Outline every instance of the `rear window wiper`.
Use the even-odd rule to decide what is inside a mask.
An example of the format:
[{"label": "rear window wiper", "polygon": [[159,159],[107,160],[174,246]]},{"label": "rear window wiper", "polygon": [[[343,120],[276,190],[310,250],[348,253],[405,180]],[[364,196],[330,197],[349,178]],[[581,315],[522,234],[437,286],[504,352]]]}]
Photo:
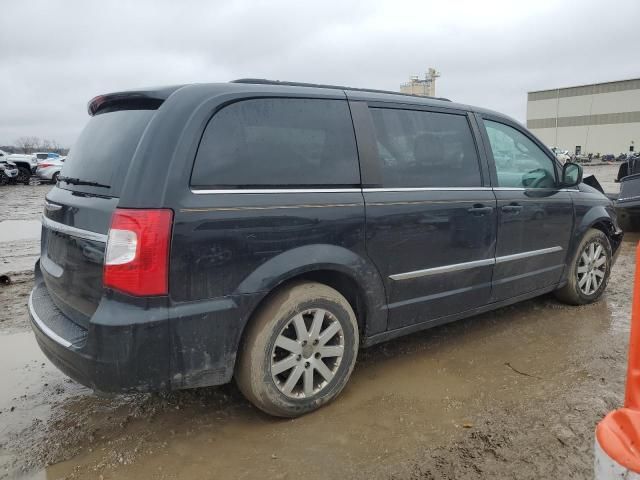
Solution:
[{"label": "rear window wiper", "polygon": [[58,181],[63,181],[69,184],[78,185],[82,185],[99,187],[106,188],[112,188],[108,185],[102,184],[97,182],[82,180],[78,178],[62,176],[58,176]]}]

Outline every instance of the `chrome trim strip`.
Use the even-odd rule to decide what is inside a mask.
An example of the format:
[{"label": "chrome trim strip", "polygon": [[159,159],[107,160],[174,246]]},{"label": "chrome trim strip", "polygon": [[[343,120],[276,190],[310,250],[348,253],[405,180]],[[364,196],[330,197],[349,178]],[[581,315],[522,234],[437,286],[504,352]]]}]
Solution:
[{"label": "chrome trim strip", "polygon": [[85,239],[105,243],[107,242],[107,235],[81,229],[63,224],[52,220],[45,216],[42,216],[42,225],[51,230],[57,231],[68,235]]},{"label": "chrome trim strip", "polygon": [[572,192],[578,192],[580,189],[570,188],[562,188],[558,189],[556,188],[536,188],[514,187],[493,187],[493,191],[549,191]]},{"label": "chrome trim strip", "polygon": [[502,263],[540,255],[562,251],[563,247],[558,246],[543,249],[525,252],[493,258],[448,265],[391,275],[388,277],[394,280],[404,280],[437,274],[446,273]]},{"label": "chrome trim strip", "polygon": [[390,192],[409,192],[432,191],[488,191],[492,190],[501,191],[549,190],[556,191],[578,191],[574,189],[563,189],[541,188],[533,189],[521,187],[383,187],[379,188],[311,188],[307,189],[301,188],[245,189],[191,189],[191,192],[197,195],[208,194],[271,194],[294,193],[358,193],[363,192],[367,193]]},{"label": "chrome trim strip", "polygon": [[62,209],[62,205],[59,205],[51,203],[47,201],[45,201],[45,209],[49,211],[57,211],[61,209]]},{"label": "chrome trim strip", "polygon": [[382,192],[408,192],[431,191],[490,191],[492,187],[394,187],[392,188],[363,188],[363,191],[367,193]]},{"label": "chrome trim strip", "polygon": [[538,250],[531,251],[514,254],[504,256],[496,257],[496,264],[517,260],[530,257],[551,253],[558,252],[563,250],[563,248],[559,246],[555,246]]},{"label": "chrome trim strip", "polygon": [[361,193],[361,188],[331,188],[321,189],[311,188],[307,189],[301,188],[295,188],[293,189],[191,189],[191,192],[197,195],[206,194],[271,194],[294,193]]},{"label": "chrome trim strip", "polygon": [[474,261],[448,265],[403,273],[390,275],[390,278],[394,280],[403,280],[426,276],[443,273],[446,273],[484,266],[492,265],[496,262],[494,258],[485,259]]},{"label": "chrome trim strip", "polygon": [[66,348],[72,347],[72,344],[63,338],[58,335],[45,324],[37,315],[33,306],[33,290],[29,297],[28,303],[28,307],[33,320],[41,331],[52,340]]},{"label": "chrome trim strip", "polygon": [[640,195],[634,195],[636,196],[622,197],[617,199],[617,202],[632,200],[634,200],[640,198]]}]

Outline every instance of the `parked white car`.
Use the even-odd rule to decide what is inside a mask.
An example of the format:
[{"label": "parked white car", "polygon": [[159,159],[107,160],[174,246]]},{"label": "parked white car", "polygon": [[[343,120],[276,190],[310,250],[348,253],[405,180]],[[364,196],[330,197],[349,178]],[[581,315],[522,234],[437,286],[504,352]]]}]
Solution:
[{"label": "parked white car", "polygon": [[57,153],[51,152],[36,152],[32,154],[36,157],[38,163],[39,163],[46,160],[53,160],[61,158],[61,157],[62,156]]},{"label": "parked white car", "polygon": [[12,154],[7,157],[8,161],[15,163],[19,170],[19,174],[17,179],[17,183],[21,183],[28,184],[30,178],[32,174],[35,170],[37,166],[37,159],[35,155],[31,154]]},{"label": "parked white car", "polygon": [[52,183],[56,183],[59,175],[64,165],[66,157],[59,157],[57,158],[52,158],[45,160],[39,162],[35,173],[37,177],[41,180],[49,181]]}]

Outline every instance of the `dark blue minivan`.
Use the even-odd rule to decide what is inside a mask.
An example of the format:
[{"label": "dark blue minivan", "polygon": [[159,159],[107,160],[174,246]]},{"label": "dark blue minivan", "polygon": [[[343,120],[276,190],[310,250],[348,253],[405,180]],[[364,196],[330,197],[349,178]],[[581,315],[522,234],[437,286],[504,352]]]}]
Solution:
[{"label": "dark blue minivan", "polygon": [[34,333],[44,353],[67,375],[99,391],[157,391],[223,384],[234,378],[242,392],[259,408],[273,415],[291,417],[314,410],[337,396],[350,377],[359,348],[554,291],[560,300],[577,305],[596,301],[604,291],[622,237],[610,199],[583,183],[579,164],[560,165],[546,147],[519,123],[498,113],[439,99],[352,88],[247,79],[229,83],[192,85],[115,93],[96,97],[89,103],[90,120],[71,151],[55,187],[47,194],[42,223],[42,247],[29,307]]}]

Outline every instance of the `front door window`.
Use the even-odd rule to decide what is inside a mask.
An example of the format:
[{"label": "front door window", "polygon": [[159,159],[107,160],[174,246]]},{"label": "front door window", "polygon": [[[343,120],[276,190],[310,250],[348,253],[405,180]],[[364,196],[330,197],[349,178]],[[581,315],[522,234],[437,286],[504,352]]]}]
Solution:
[{"label": "front door window", "polygon": [[556,184],[556,171],[552,160],[532,140],[516,129],[501,123],[485,120],[484,122],[494,158],[497,174],[499,187],[524,188],[554,188]]}]

